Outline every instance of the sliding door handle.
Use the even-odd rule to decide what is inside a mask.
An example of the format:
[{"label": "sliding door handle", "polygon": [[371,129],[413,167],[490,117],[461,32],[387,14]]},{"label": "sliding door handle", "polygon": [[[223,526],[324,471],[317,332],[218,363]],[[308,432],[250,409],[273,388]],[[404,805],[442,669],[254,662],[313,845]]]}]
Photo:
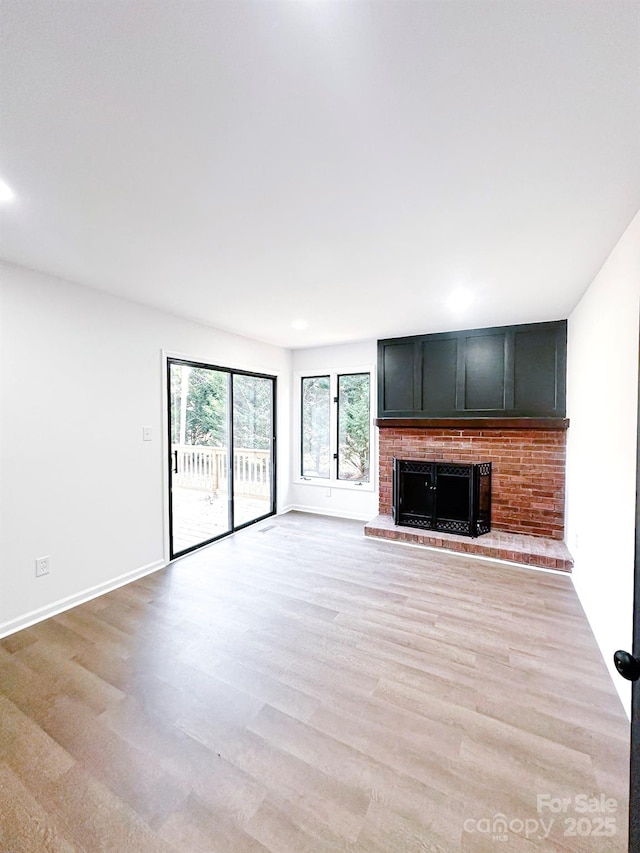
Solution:
[{"label": "sliding door handle", "polygon": [[174,450],[173,452],[172,450],[172,473],[178,473],[178,450]]}]

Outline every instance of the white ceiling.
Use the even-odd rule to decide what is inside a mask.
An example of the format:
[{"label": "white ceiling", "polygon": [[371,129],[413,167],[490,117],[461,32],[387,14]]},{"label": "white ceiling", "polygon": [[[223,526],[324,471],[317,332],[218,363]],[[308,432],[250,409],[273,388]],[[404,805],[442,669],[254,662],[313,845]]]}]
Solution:
[{"label": "white ceiling", "polygon": [[[640,50],[638,2],[547,0],[325,2],[321,0],[230,2],[79,2],[2,0],[0,175],[16,192],[16,200],[0,209],[0,257],[262,340],[293,347],[460,328],[565,318],[571,311],[640,206]],[[477,301],[466,310],[453,311],[445,301],[457,286],[473,291]],[[309,321],[306,332],[290,328],[298,317]]]}]

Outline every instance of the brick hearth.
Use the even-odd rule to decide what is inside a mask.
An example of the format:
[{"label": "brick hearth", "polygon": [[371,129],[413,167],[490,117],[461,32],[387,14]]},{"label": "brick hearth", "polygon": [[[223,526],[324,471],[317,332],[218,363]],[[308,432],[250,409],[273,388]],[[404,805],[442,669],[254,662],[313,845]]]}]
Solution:
[{"label": "brick hearth", "polygon": [[418,529],[395,525],[391,515],[379,515],[365,525],[365,535],[395,541],[444,549],[456,552],[500,559],[532,566],[571,572],[573,560],[564,542],[542,537],[494,531],[476,538],[436,531]]}]

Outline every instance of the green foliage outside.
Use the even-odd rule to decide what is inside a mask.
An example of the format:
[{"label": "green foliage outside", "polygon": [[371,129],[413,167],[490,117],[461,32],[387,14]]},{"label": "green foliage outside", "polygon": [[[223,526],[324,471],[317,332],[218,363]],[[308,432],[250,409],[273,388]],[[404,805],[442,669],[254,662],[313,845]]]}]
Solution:
[{"label": "green foliage outside", "polygon": [[272,411],[272,389],[273,385],[271,380],[257,377],[235,375],[233,382],[234,414],[234,442],[236,448],[248,449],[265,450],[270,448],[273,434]]},{"label": "green foliage outside", "polygon": [[[370,428],[370,374],[340,375],[338,382],[338,479],[369,481]],[[331,474],[331,415],[330,376],[303,377],[302,387],[302,476],[330,479]]]},{"label": "green foliage outside", "polygon": [[330,478],[330,376],[303,377],[302,385],[302,476]]},{"label": "green foliage outside", "polygon": [[[228,441],[229,374],[225,372],[172,364],[170,378],[172,443],[198,446],[226,448]],[[353,374],[339,376],[338,393],[338,479],[369,481],[370,425],[370,383],[368,374]],[[330,478],[331,467],[330,450],[331,411],[330,376],[305,377],[302,382],[302,475]],[[234,414],[233,420],[235,448],[265,450],[270,449],[273,432],[272,415],[272,380],[236,374],[233,378]],[[183,384],[187,381],[187,400],[183,401]],[[183,413],[185,417],[184,431],[181,426]]]},{"label": "green foliage outside", "polygon": [[365,374],[340,375],[338,387],[339,412],[338,437],[339,462],[338,479],[369,481],[370,408],[369,375]]},{"label": "green foliage outside", "polygon": [[[228,440],[229,373],[199,368],[186,368],[182,365],[172,365],[170,387],[172,444],[180,444],[182,436],[186,445],[214,447],[226,447]],[[235,374],[233,381],[234,405],[234,444],[237,449],[269,449],[271,445],[272,427],[272,380]],[[185,377],[188,375],[186,409],[182,396]],[[186,414],[184,434],[182,428],[182,413]]]}]

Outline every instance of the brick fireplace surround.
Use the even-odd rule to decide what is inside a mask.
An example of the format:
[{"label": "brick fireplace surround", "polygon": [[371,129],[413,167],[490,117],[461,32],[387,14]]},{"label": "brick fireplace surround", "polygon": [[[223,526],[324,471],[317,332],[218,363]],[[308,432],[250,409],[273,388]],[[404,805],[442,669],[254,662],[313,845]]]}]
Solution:
[{"label": "brick fireplace surround", "polygon": [[[491,552],[487,556],[501,556],[519,562],[566,570],[571,568],[572,560],[562,541],[564,534],[565,477],[567,419],[535,419],[415,420],[379,419],[379,518],[368,524],[365,532],[369,535],[438,546],[471,553]],[[492,465],[492,532],[476,539],[395,526],[390,518],[392,511],[392,457],[405,459],[465,462],[491,461]]]}]

